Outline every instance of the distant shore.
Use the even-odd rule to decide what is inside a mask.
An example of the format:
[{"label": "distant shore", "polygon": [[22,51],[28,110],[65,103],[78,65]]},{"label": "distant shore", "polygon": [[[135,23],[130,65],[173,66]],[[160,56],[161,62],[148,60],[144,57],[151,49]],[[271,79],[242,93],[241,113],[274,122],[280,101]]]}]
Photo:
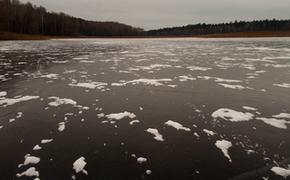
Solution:
[{"label": "distant shore", "polygon": [[140,38],[249,38],[270,37],[290,37],[290,31],[261,31],[259,32],[247,32],[229,33],[225,33],[213,34],[194,36],[187,36],[189,35],[183,36],[131,36],[76,36],[55,36],[37,35],[21,34],[6,32],[0,32],[0,41],[15,40],[40,40],[61,39],[74,39],[85,38],[89,39],[100,38],[100,39],[105,38],[117,38],[121,39]]},{"label": "distant shore", "polygon": [[247,38],[264,37],[290,37],[290,31],[262,31],[258,32],[247,32],[229,33],[212,34],[206,35],[202,35],[198,37],[211,38],[243,38]]}]

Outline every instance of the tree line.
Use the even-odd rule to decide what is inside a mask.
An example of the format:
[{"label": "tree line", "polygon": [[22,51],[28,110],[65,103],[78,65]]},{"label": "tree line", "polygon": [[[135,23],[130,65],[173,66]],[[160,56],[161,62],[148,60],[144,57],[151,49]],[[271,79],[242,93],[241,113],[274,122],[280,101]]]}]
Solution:
[{"label": "tree line", "polygon": [[18,0],[0,0],[0,31],[7,32],[19,33],[24,34],[39,34],[48,35],[71,36],[122,36],[139,35],[144,32],[142,29],[123,24],[116,22],[103,22],[89,21],[79,18],[73,17],[69,15],[62,13],[49,12],[43,7],[39,6],[35,6],[30,3],[22,3]]},{"label": "tree line", "polygon": [[180,27],[163,28],[161,29],[147,31],[146,34],[152,36],[156,35],[161,36],[189,36],[204,35],[224,33],[250,32],[267,31],[290,31],[290,20],[279,20],[274,19],[270,20],[263,20],[257,21],[259,20],[247,22],[245,21],[237,21],[228,23],[214,24],[207,24],[203,23],[203,24],[188,25]]},{"label": "tree line", "polygon": [[78,37],[83,36],[191,36],[215,34],[226,33],[246,32],[269,31],[290,31],[290,20],[275,20],[277,19],[254,21],[249,22],[243,21],[237,21],[228,23],[212,24],[200,24],[188,25],[180,27],[176,27],[164,28],[155,30],[145,31],[143,29],[134,27],[116,22],[107,22],[89,21],[62,13],[48,12],[43,6],[35,6],[30,3],[22,3],[18,0],[0,0],[0,31],[24,34],[35,34],[65,36],[74,36]]}]

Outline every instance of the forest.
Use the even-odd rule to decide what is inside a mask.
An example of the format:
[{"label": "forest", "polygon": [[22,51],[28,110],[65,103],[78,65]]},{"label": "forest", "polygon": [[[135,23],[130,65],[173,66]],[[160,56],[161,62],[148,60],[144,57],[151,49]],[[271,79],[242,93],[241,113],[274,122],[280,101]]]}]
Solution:
[{"label": "forest", "polygon": [[243,21],[237,21],[228,23],[212,24],[201,24],[188,25],[180,27],[174,27],[145,31],[143,29],[116,22],[109,22],[89,21],[62,13],[48,12],[44,7],[32,5],[31,3],[22,3],[18,0],[0,0],[0,32],[8,32],[20,34],[58,36],[81,37],[91,36],[96,37],[128,36],[133,36],[135,37],[140,36],[144,37],[167,36],[194,36],[229,33],[250,32],[258,32],[262,31],[279,32],[285,31],[290,32],[290,20],[278,20],[274,19],[270,20],[258,20],[249,22]]},{"label": "forest", "polygon": [[203,23],[203,24],[188,25],[180,27],[162,28],[164,29],[153,30],[147,31],[146,34],[152,36],[195,36],[213,34],[231,33],[246,32],[272,31],[276,32],[281,31],[290,31],[290,20],[279,20],[274,19],[270,20],[258,20],[249,22],[243,21],[237,21],[228,23],[212,24],[207,24]]},{"label": "forest", "polygon": [[79,18],[73,17],[69,15],[62,13],[49,12],[43,7],[39,7],[35,6],[30,3],[22,3],[18,0],[0,0],[0,32],[11,32],[13,33],[38,35],[40,34],[44,35],[69,36],[119,36],[138,35],[144,31],[142,29],[119,23],[115,22],[103,22],[89,21]]}]

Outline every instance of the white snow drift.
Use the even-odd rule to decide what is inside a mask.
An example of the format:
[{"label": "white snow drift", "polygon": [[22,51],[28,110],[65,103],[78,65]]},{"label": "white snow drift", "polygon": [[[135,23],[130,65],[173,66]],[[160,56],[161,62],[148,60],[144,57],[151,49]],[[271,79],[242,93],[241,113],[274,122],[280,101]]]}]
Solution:
[{"label": "white snow drift", "polygon": [[170,120],[166,122],[165,121],[165,125],[170,126],[178,130],[191,131],[191,129],[186,127],[185,127],[179,123],[177,122],[175,122],[171,120]]},{"label": "white snow drift", "polygon": [[232,143],[230,141],[224,140],[218,140],[218,142],[217,140],[215,144],[216,146],[216,147],[220,149],[226,158],[227,157],[229,160],[229,162],[232,162],[232,160],[230,156],[228,151],[231,146],[232,148]]},{"label": "white snow drift", "polygon": [[245,113],[236,111],[231,109],[225,108],[221,108],[212,113],[212,117],[215,119],[220,118],[228,121],[237,122],[244,121],[248,121],[252,119],[253,119],[254,115],[251,113],[247,112]]},{"label": "white snow drift", "polygon": [[163,136],[159,133],[158,129],[150,128],[146,129],[148,130],[144,130],[147,132],[153,135],[154,135],[154,139],[158,141],[164,141]]},{"label": "white snow drift", "polygon": [[73,164],[73,168],[77,174],[78,173],[81,172],[87,175],[89,173],[84,169],[87,163],[86,164],[85,159],[84,157],[80,157],[80,158],[76,160]]}]

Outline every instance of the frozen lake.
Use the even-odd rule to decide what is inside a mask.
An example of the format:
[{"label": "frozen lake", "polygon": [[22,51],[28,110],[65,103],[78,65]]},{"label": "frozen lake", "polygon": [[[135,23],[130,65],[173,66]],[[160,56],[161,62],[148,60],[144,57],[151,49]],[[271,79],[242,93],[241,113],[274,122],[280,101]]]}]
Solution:
[{"label": "frozen lake", "polygon": [[47,180],[87,179],[126,180],[145,179],[164,180],[213,179],[284,179],[290,172],[290,38],[226,39],[189,39],[106,39],[27,41],[14,41],[0,42],[0,179]]}]

